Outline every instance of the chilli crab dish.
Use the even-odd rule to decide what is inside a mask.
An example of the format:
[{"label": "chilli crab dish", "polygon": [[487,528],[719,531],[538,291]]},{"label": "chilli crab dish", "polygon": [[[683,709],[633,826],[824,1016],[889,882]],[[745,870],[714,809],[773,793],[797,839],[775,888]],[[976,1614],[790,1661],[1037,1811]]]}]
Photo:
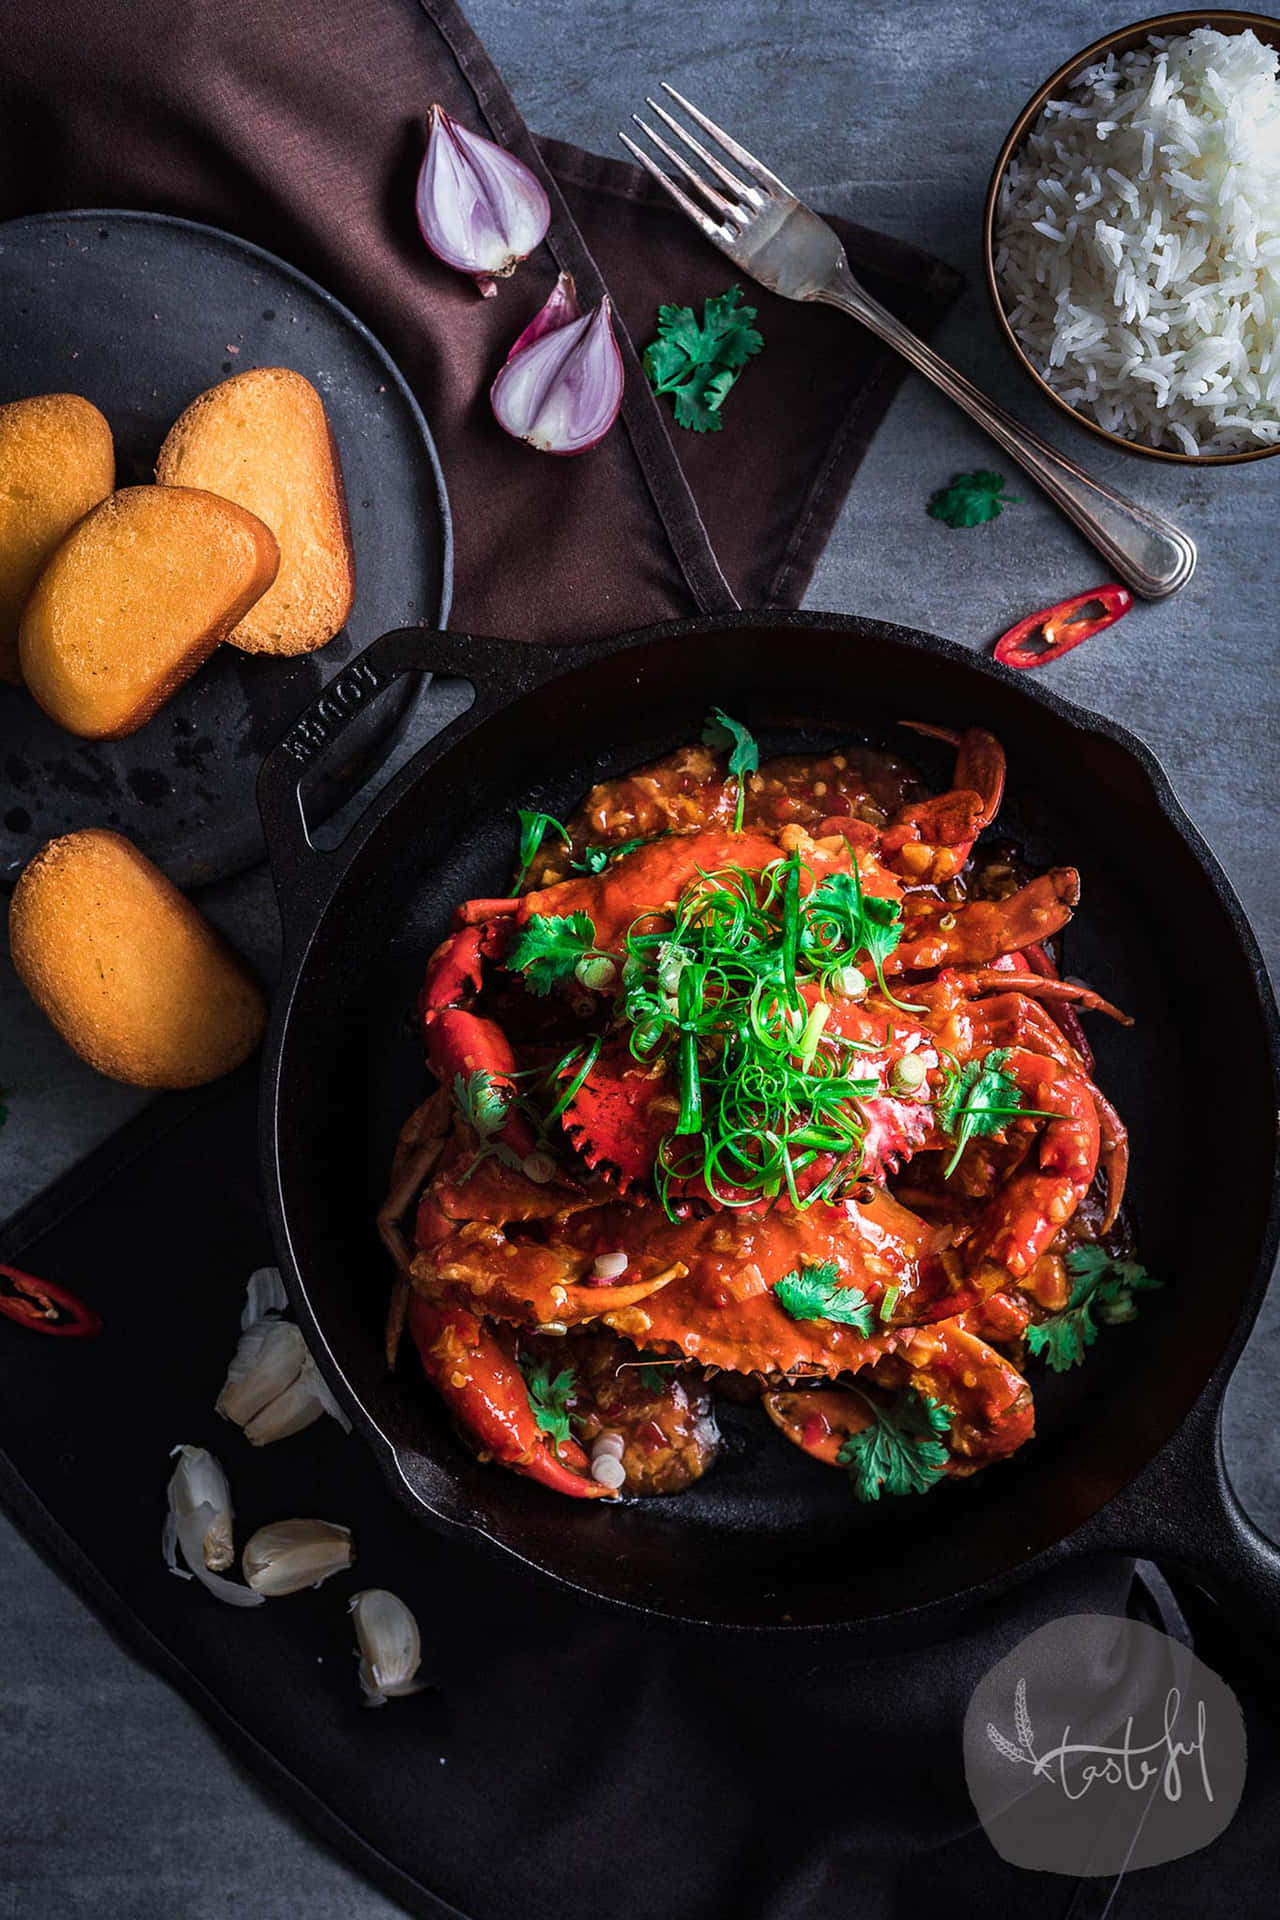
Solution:
[{"label": "chilli crab dish", "polygon": [[1128,1159],[1125,1126],[1097,1084],[1081,1013],[1128,1019],[1086,986],[1060,978],[1057,941],[1081,895],[1073,868],[1027,873],[1012,850],[986,837],[1003,795],[1004,753],[990,733],[917,728],[955,749],[954,786],[932,794],[903,759],[864,747],[763,763],[747,729],[716,710],[700,743],[593,789],[569,822],[522,812],[520,864],[510,897],[464,901],[426,969],[419,1010],[434,1090],[403,1127],[379,1229],[399,1268],[386,1337],[392,1365],[407,1329],[427,1375],[472,1449],[570,1497],[679,1493],[715,1461],[718,1400],[757,1401],[784,1439],[847,1475],[858,1498],[923,1491],[1009,1456],[1033,1436],[1036,1412],[1026,1371],[1078,1364],[1103,1323],[1133,1318],[1135,1293],[1154,1283],[1133,1260],[1121,1211]]}]

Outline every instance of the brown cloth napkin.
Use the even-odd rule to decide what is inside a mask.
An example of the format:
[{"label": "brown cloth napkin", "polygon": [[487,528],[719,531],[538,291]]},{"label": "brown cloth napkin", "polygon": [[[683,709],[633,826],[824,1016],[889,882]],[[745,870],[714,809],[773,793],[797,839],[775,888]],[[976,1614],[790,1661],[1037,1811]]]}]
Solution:
[{"label": "brown cloth napkin", "polygon": [[[901,363],[848,320],[828,310],[784,302],[752,287],[767,348],[746,371],[716,436],[671,430],[637,363],[662,301],[696,305],[738,277],[637,169],[532,138],[474,33],[451,0],[133,0],[42,0],[40,7],[8,7],[0,69],[0,217],[75,206],[132,206],[183,215],[240,233],[302,267],[351,306],[384,342],[415,389],[438,444],[452,501],[456,535],[455,626],[532,638],[574,640],[692,612],[798,603],[861,456],[897,384]],[[627,379],[623,421],[592,453],[569,461],[536,454],[507,438],[491,418],[487,390],[513,340],[546,297],[559,267],[573,272],[584,305],[609,290],[619,313]],[[416,231],[412,192],[431,101],[520,154],[545,180],[554,211],[548,242],[488,301],[429,254]],[[944,311],[960,282],[948,267],[896,242],[837,221],[855,266],[884,301],[923,331]]]}]

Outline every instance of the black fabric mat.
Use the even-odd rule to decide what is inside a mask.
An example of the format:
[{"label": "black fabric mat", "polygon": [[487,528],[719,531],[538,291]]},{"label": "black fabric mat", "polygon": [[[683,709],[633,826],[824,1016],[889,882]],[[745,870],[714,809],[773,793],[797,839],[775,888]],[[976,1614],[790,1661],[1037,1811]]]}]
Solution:
[{"label": "black fabric mat", "polygon": [[[1269,1912],[1280,1854],[1277,1740],[1228,1627],[1200,1608],[1204,1653],[1247,1698],[1251,1748],[1250,1788],[1232,1829],[1201,1855],[1112,1884],[1024,1874],[1002,1863],[975,1826],[961,1770],[960,1727],[971,1686],[1022,1635],[1056,1613],[1135,1608],[1132,1566],[1118,1560],[1082,1565],[976,1614],[969,1629],[905,1657],[868,1659],[838,1640],[711,1641],[621,1619],[525,1581],[420,1527],[394,1500],[362,1446],[331,1422],[259,1451],[213,1413],[251,1269],[272,1259],[257,1180],[253,1076],[244,1072],[212,1091],[164,1098],[30,1206],[0,1234],[0,1255],[79,1290],[103,1314],[105,1332],[94,1342],[42,1341],[0,1321],[0,1504],[126,1643],[188,1698],[263,1781],[412,1914],[464,1913],[476,1920],[651,1920],[844,1920],[869,1914],[1162,1915]],[[264,1520],[312,1514],[354,1527],[358,1565],[319,1590],[236,1613],[166,1571],[159,1551],[169,1448],[181,1441],[211,1446],[231,1476],[240,1544]],[[416,1610],[433,1690],[372,1713],[359,1703],[346,1598],[366,1584],[392,1587]]]}]

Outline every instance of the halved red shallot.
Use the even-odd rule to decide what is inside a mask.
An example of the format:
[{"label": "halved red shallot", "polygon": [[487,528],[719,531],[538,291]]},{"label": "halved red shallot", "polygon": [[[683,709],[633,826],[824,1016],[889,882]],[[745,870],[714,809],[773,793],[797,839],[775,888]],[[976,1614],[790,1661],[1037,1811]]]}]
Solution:
[{"label": "halved red shallot", "polygon": [[419,227],[426,245],[446,264],[473,277],[485,298],[496,293],[495,277],[506,277],[545,237],[550,221],[550,205],[544,189],[529,167],[497,144],[468,130],[435,103],[430,110],[427,148],[417,181],[416,204]]},{"label": "halved red shallot", "polygon": [[580,313],[572,277],[562,273],[546,304],[517,340],[490,393],[494,415],[506,431],[541,451],[568,456],[588,451],[598,443],[613,424],[620,409],[624,382],[623,366],[612,325],[611,306],[607,296],[586,315]]}]

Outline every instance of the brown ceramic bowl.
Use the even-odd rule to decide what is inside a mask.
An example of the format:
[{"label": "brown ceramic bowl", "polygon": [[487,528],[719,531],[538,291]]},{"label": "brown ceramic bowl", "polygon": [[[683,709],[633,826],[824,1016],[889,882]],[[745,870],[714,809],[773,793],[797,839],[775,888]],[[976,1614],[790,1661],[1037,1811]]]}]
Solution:
[{"label": "brown ceramic bowl", "polygon": [[994,265],[996,207],[999,188],[1009,162],[1030,131],[1048,100],[1057,96],[1087,67],[1113,53],[1122,54],[1143,45],[1153,34],[1178,35],[1206,25],[1228,34],[1252,28],[1258,38],[1280,49],[1280,19],[1247,12],[1208,10],[1173,13],[1150,18],[1108,34],[1066,62],[1038,89],[1018,115],[998,154],[987,192],[983,221],[983,252],[987,283],[998,323],[1012,351],[1043,394],[1069,418],[1113,446],[1154,459],[1194,466],[1214,466],[1254,461],[1280,452],[1280,444],[1231,453],[1190,455],[1180,451],[1132,442],[1106,429],[1062,399],[1037,370],[1013,332],[1003,306]]}]

